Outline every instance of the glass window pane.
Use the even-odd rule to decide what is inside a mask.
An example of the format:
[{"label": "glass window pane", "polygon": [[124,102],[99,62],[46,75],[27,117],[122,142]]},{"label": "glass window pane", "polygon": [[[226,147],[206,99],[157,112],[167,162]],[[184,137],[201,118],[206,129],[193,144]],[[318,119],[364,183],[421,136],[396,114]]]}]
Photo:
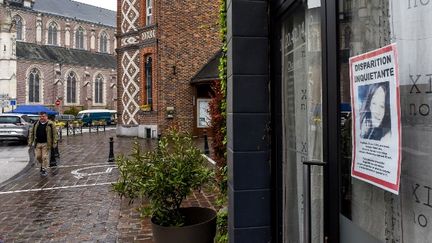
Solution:
[{"label": "glass window pane", "polygon": [[[293,9],[283,22],[282,29],[282,93],[283,159],[282,169],[283,197],[283,242],[306,242],[304,236],[304,203],[303,166],[302,162],[310,160],[322,161],[322,143],[321,90],[321,36],[320,7],[310,7],[305,3]],[[314,167],[311,173],[312,180],[311,184],[312,192],[311,198],[312,242],[323,242],[323,193],[322,168]]]}]

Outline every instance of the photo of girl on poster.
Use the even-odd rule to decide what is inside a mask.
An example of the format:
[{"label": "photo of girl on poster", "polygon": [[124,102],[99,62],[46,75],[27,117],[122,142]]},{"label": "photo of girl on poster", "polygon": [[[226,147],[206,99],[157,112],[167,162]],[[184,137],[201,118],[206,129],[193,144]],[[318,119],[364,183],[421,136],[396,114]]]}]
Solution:
[{"label": "photo of girl on poster", "polygon": [[361,103],[360,118],[360,138],[382,141],[389,141],[391,134],[390,103],[389,102],[390,97],[389,90],[389,82],[382,82],[368,85],[363,85],[358,87],[359,98]]}]

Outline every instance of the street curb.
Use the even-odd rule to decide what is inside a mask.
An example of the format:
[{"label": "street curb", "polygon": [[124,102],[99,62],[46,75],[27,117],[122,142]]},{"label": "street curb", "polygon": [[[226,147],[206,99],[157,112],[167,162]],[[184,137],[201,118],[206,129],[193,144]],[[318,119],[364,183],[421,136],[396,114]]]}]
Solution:
[{"label": "street curb", "polygon": [[0,190],[3,190],[7,185],[21,177],[28,172],[34,167],[35,163],[31,163],[30,160],[29,160],[26,166],[19,172],[10,178],[5,181],[1,183],[0,184]]}]

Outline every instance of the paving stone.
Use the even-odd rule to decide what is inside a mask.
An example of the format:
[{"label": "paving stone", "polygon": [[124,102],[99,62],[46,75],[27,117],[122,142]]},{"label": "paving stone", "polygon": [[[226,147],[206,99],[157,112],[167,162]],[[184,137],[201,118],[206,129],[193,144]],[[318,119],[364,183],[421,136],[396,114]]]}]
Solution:
[{"label": "paving stone", "polygon": [[[0,186],[0,242],[57,242],[141,242],[152,243],[151,225],[149,219],[142,219],[136,209],[139,204],[139,200],[132,204],[126,199],[122,199],[111,189],[111,184],[117,180],[119,175],[114,163],[108,163],[109,147],[109,137],[114,137],[114,154],[129,154],[134,139],[122,137],[116,137],[113,131],[102,132],[65,137],[59,145],[60,161],[58,167],[50,168],[48,177],[41,178],[39,174],[39,165],[34,166],[15,180]],[[211,192],[197,192],[185,201],[185,206],[197,205],[214,207],[215,195]],[[155,147],[157,141],[140,139],[139,142],[144,150],[149,150]],[[77,173],[83,177],[76,177]],[[199,146],[203,145],[198,142]]]}]

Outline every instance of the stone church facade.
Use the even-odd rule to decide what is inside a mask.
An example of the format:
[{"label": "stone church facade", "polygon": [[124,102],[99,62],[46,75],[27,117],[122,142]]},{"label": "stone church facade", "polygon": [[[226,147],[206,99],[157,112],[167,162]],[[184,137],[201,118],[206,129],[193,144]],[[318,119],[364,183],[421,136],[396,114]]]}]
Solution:
[{"label": "stone church facade", "polygon": [[[11,100],[15,99],[17,104],[41,104],[53,107],[60,112],[73,107],[80,109],[105,108],[115,109],[117,105],[117,90],[115,49],[117,44],[115,36],[116,32],[116,12],[68,0],[0,0],[0,16],[2,16],[2,25],[8,24],[10,28],[2,28],[2,36],[8,31],[10,53],[8,57],[9,63],[16,63],[13,78],[7,80],[0,78],[0,87],[11,87],[7,91],[2,88],[0,95],[7,96]],[[56,106],[56,101],[60,101],[60,105]]]},{"label": "stone church facade", "polygon": [[209,84],[212,79],[206,79],[207,83],[191,81],[217,54],[221,47],[218,22],[219,17],[219,1],[194,1],[190,0],[178,1],[143,0],[118,0],[117,22],[118,44],[118,109],[119,119],[117,134],[152,138],[156,136],[172,125],[178,126],[182,130],[191,132],[197,135],[208,126],[208,119],[207,108],[211,90]]}]

